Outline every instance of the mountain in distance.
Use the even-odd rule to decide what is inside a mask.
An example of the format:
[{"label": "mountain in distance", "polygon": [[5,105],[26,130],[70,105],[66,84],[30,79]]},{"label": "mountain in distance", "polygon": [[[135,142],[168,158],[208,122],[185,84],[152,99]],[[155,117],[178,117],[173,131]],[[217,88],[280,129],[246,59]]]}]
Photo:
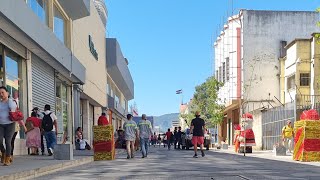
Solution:
[{"label": "mountain in distance", "polygon": [[154,116],[154,126],[160,126],[161,133],[162,132],[166,132],[167,130],[167,129],[172,127],[172,121],[179,120],[179,113],[170,113],[172,114],[167,114],[159,116]]}]

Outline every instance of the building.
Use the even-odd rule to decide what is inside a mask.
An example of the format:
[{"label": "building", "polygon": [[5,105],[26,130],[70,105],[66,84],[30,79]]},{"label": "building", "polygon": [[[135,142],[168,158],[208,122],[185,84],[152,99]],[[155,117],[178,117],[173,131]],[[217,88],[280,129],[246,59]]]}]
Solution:
[{"label": "building", "polygon": [[132,77],[128,67],[128,60],[124,57],[117,39],[113,38],[106,38],[106,57],[107,63],[106,65],[108,73],[104,75],[107,79],[107,83],[106,87],[107,91],[108,105],[110,117],[115,130],[121,127],[125,121],[128,113],[128,102],[134,98],[134,85]]},{"label": "building", "polygon": [[283,56],[279,59],[281,63],[281,79],[280,83],[281,91],[281,102],[285,104],[296,101],[297,109],[307,109],[312,107],[317,103],[319,99],[315,98],[309,98],[313,96],[317,97],[319,94],[319,64],[317,60],[319,52],[319,45],[317,42],[317,38],[315,38],[313,32],[312,38],[300,39],[296,39],[294,40],[284,47],[284,51]]},{"label": "building", "polygon": [[239,124],[239,118],[241,113],[248,112],[258,109],[264,109],[281,104],[276,100],[280,98],[280,64],[279,59],[281,46],[283,41],[289,42],[296,38],[307,38],[312,33],[316,31],[318,27],[315,25],[318,20],[318,13],[314,12],[292,11],[272,11],[250,10],[241,10],[238,15],[229,17],[214,45],[215,53],[215,77],[225,85],[219,90],[219,97],[226,108],[224,109],[225,117],[223,122],[219,128],[219,140],[227,142],[231,145],[233,141],[233,130],[234,124]]},{"label": "building", "polygon": [[[27,118],[33,107],[43,108],[45,104],[51,105],[52,111],[56,113],[58,120],[58,143],[66,141],[73,143],[75,130],[78,126],[83,128],[84,139],[92,140],[92,126],[97,124],[97,120],[101,113],[107,109],[107,86],[106,33],[107,10],[103,0],[24,0],[20,1],[2,0],[0,8],[0,48],[1,76],[0,85],[7,86],[11,94],[19,103],[21,110]],[[26,154],[24,132],[21,131],[16,142],[15,154]]]},{"label": "building", "polygon": [[86,68],[86,79],[83,85],[73,83],[74,119],[74,132],[77,127],[82,127],[84,138],[90,140],[90,144],[93,141],[92,126],[97,125],[97,121],[102,112],[105,112],[107,108],[107,80],[106,73],[107,75],[106,44],[106,28],[107,10],[103,0],[90,0],[88,6],[90,9],[90,15],[73,21],[72,24],[72,34],[73,44],[71,49],[73,53]]},{"label": "building", "polygon": [[[181,104],[180,107],[180,114],[188,114],[190,113],[188,106],[188,104]],[[183,131],[184,130],[187,128],[188,128],[188,127],[187,123],[185,119],[181,117],[181,115],[179,117],[179,125]]]}]

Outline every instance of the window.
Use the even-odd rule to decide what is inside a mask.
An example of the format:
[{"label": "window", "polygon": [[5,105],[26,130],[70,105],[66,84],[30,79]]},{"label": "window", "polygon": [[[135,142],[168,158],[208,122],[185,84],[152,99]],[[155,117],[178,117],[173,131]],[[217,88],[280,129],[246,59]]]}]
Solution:
[{"label": "window", "polygon": [[230,60],[228,56],[226,59],[226,78],[228,82],[229,80],[229,68],[230,70],[229,63]]},{"label": "window", "polygon": [[215,76],[216,80],[220,81],[219,80],[219,73],[218,75],[219,71],[217,69],[216,72]]},{"label": "window", "polygon": [[53,27],[54,32],[57,37],[61,42],[65,43],[65,29],[66,25],[65,24],[66,20],[65,18],[60,11],[56,6],[55,4],[54,7],[54,29]]},{"label": "window", "polygon": [[225,83],[226,77],[226,64],[227,63],[223,62],[223,70],[222,74],[223,72],[222,77],[222,82]]},{"label": "window", "polygon": [[64,140],[64,136],[68,138],[68,115],[69,117],[68,108],[68,97],[67,92],[68,94],[67,86],[64,84],[59,80],[56,81],[58,81],[56,84],[56,115],[58,119],[58,133],[59,131],[58,137],[60,141],[63,141]]},{"label": "window", "polygon": [[219,82],[222,82],[222,67],[220,65],[219,70]]},{"label": "window", "polygon": [[287,78],[287,89],[289,90],[290,89],[294,89],[295,87],[295,75],[293,75]]},{"label": "window", "polygon": [[310,84],[310,73],[300,73],[300,86],[309,86]]},{"label": "window", "polygon": [[39,18],[41,21],[42,22],[47,25],[48,24],[47,5],[47,0],[27,0],[27,3],[28,5],[32,10]]}]

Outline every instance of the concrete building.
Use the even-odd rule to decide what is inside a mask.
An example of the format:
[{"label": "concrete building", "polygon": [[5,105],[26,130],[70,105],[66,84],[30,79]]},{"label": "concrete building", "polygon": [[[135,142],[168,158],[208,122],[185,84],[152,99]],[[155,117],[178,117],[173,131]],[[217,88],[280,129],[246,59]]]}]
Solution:
[{"label": "concrete building", "polygon": [[126,116],[128,112],[128,101],[134,99],[134,85],[132,77],[128,67],[128,60],[124,57],[117,39],[113,38],[106,38],[106,53],[107,66],[108,73],[104,75],[107,79],[107,83],[106,87],[107,91],[108,105],[110,118],[115,130],[122,126],[126,119]]},{"label": "concrete building", "polygon": [[241,10],[238,15],[233,16],[228,19],[214,45],[215,51],[215,75],[219,81],[224,82],[224,86],[219,91],[219,97],[221,101],[226,107],[224,112],[225,114],[224,122],[220,125],[219,132],[219,136],[220,140],[228,142],[228,144],[232,144],[233,140],[233,130],[234,124],[238,124],[240,113],[249,112],[258,109],[268,108],[281,104],[276,100],[280,98],[280,64],[279,59],[281,46],[283,41],[289,42],[296,38],[307,38],[312,33],[316,31],[318,27],[315,25],[318,20],[318,15],[316,12],[288,11],[271,11],[249,10]]},{"label": "concrete building", "polygon": [[[56,113],[58,120],[58,143],[65,141],[73,143],[75,128],[82,127],[84,131],[84,138],[92,140],[92,126],[96,124],[99,116],[107,107],[107,92],[106,39],[105,35],[106,29],[107,11],[103,0],[24,0],[20,1],[12,0],[2,0],[0,8],[0,63],[1,76],[0,85],[7,86],[12,96],[17,99],[25,117],[28,117],[30,112],[33,107],[43,108],[45,104],[51,105],[52,111]],[[26,154],[24,132],[21,131],[15,146],[15,154]]]}]

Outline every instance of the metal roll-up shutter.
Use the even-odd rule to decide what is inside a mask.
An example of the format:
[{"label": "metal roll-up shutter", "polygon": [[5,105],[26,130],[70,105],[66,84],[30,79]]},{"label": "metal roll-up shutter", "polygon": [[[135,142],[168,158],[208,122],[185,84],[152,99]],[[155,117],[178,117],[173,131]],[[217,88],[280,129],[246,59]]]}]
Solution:
[{"label": "metal roll-up shutter", "polygon": [[45,104],[49,104],[51,107],[51,111],[55,112],[55,101],[56,97],[55,92],[55,72],[53,68],[34,54],[32,54],[32,62],[31,60],[32,68],[32,97],[33,107],[39,107],[42,111],[45,105]]}]

